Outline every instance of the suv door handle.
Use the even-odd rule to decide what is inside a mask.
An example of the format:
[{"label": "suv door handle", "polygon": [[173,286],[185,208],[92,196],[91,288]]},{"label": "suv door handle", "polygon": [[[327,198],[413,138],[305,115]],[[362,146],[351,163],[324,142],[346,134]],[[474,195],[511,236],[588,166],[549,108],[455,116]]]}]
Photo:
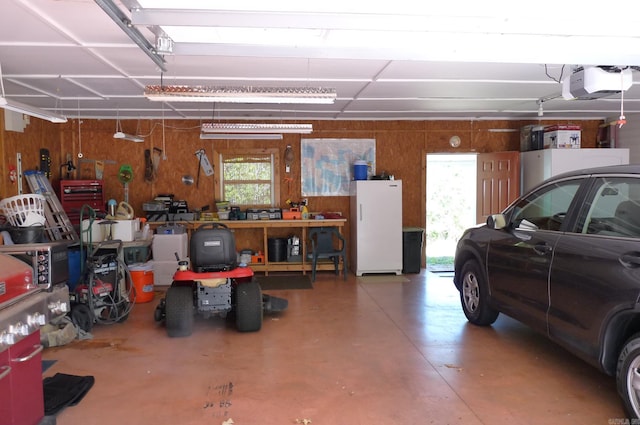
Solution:
[{"label": "suv door handle", "polygon": [[623,254],[618,258],[620,262],[623,266],[633,268],[640,267],[640,253],[636,252],[631,252]]},{"label": "suv door handle", "polygon": [[552,251],[552,247],[545,243],[542,243],[534,245],[533,249],[537,254],[542,255],[547,255],[551,253]]}]

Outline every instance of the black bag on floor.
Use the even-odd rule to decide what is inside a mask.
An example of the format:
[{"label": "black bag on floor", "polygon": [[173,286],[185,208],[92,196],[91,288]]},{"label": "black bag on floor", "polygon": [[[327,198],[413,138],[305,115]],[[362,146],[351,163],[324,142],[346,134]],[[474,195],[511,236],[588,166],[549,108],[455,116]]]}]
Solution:
[{"label": "black bag on floor", "polygon": [[56,414],[68,406],[73,406],[79,403],[85,395],[94,384],[94,376],[77,376],[60,373],[56,373],[54,376],[43,379],[44,401],[45,415],[47,416]]}]

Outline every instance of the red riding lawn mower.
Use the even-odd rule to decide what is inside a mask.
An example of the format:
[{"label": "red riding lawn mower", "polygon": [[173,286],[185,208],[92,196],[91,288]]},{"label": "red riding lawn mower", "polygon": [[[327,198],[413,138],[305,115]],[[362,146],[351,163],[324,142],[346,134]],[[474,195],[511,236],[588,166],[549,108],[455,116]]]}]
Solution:
[{"label": "red riding lawn mower", "polygon": [[264,294],[251,269],[245,265],[237,263],[234,234],[223,223],[208,223],[202,225],[192,234],[190,242],[191,271],[188,261],[182,261],[178,258],[179,268],[174,274],[172,283],[165,296],[156,308],[154,316],[156,321],[164,322],[169,337],[182,337],[191,335],[195,316],[197,312],[206,318],[214,316],[225,317],[234,317],[237,330],[241,332],[253,332],[261,329],[264,314],[284,311],[288,306],[288,300]]}]

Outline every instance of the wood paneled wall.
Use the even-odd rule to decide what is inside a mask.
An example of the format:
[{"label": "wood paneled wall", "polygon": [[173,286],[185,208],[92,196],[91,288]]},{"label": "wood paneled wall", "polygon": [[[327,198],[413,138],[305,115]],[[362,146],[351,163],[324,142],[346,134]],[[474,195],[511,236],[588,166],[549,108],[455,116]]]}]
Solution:
[{"label": "wood paneled wall", "polygon": [[[117,176],[120,164],[131,164],[135,177],[129,185],[129,201],[138,215],[143,215],[142,204],[161,193],[173,193],[177,199],[186,199],[190,208],[208,205],[215,208],[214,177],[208,177],[201,171],[198,184],[184,185],[181,177],[188,174],[198,181],[198,162],[195,152],[203,148],[213,163],[215,150],[240,144],[244,147],[279,148],[282,156],[287,145],[291,145],[296,155],[290,175],[281,172],[282,180],[280,206],[284,207],[287,199],[300,200],[300,135],[285,134],[282,141],[251,141],[199,140],[199,123],[195,121],[167,120],[164,125],[158,120],[121,120],[123,131],[145,135],[145,141],[141,143],[112,139],[116,124],[114,120],[71,120],[64,124],[54,124],[33,118],[23,133],[0,131],[0,198],[17,195],[17,185],[10,182],[8,176],[10,165],[15,165],[16,152],[21,152],[24,170],[37,168],[39,164],[39,148],[49,148],[52,159],[52,186],[57,187],[60,176],[60,166],[71,154],[74,164],[78,165],[78,154],[82,153],[84,161],[76,174],[77,178],[94,178],[94,161],[103,161],[106,199],[124,200],[124,189]],[[310,138],[376,138],[376,169],[378,173],[384,171],[403,181],[403,226],[424,226],[423,207],[423,157],[425,153],[446,152],[486,152],[520,150],[520,127],[539,121],[321,121],[313,122],[314,131]],[[340,211],[349,216],[349,197],[311,197],[309,201],[311,211]],[[154,182],[144,180],[145,149],[162,149],[158,175]],[[598,128],[602,121],[572,121],[582,126],[582,147],[595,147]],[[462,143],[457,149],[448,144],[452,135],[460,136]],[[564,124],[569,122],[548,120],[542,124]]]}]

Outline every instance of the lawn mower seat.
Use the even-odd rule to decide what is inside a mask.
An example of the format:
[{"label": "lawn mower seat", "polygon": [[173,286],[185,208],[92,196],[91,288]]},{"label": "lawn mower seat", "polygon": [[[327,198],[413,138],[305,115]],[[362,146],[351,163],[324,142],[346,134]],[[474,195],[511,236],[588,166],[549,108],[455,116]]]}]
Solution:
[{"label": "lawn mower seat", "polygon": [[225,225],[221,223],[209,223],[199,226],[191,236],[190,245],[190,256],[193,271],[198,273],[224,271],[232,270],[237,267],[237,256],[234,236],[230,229]]}]

